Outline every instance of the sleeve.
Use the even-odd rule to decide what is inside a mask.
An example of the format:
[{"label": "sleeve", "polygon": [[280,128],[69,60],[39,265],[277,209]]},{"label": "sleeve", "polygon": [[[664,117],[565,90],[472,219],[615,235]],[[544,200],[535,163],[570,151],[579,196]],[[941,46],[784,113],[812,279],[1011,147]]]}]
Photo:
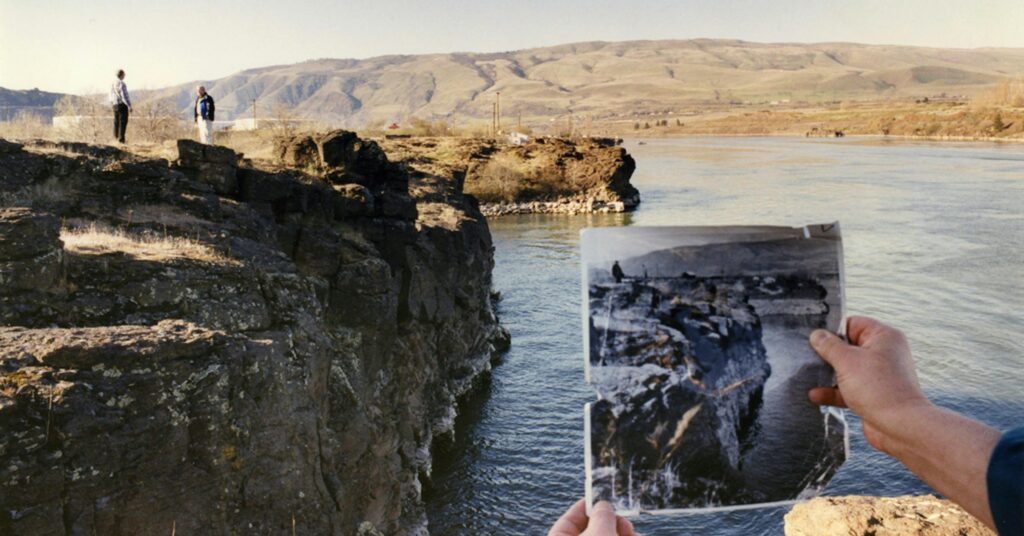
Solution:
[{"label": "sleeve", "polygon": [[129,97],[129,93],[126,85],[123,81],[121,84],[121,89],[123,93],[123,98],[126,105],[130,107],[131,106],[131,102]]},{"label": "sleeve", "polygon": [[1004,434],[994,450],[987,471],[987,488],[990,508],[999,536],[1016,536],[1024,534],[1024,427],[1019,427]]}]

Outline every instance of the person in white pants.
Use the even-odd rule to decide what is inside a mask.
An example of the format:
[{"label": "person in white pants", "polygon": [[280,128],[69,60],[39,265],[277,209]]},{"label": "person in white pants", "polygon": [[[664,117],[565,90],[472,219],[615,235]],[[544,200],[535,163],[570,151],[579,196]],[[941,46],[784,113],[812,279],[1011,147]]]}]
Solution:
[{"label": "person in white pants", "polygon": [[194,117],[198,129],[200,142],[206,144],[211,144],[213,131],[212,125],[214,120],[215,106],[213,98],[207,93],[204,86],[198,86],[196,90],[197,94],[194,110]]}]

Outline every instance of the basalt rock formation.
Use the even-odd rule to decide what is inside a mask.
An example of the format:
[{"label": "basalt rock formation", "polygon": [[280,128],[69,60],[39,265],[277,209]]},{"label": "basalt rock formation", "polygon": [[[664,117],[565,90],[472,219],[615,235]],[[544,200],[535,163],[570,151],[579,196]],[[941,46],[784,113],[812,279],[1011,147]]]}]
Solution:
[{"label": "basalt rock formation", "polygon": [[379,147],[347,133],[335,133],[313,143],[325,157],[322,171],[256,169],[228,149],[180,141],[174,161],[139,157],[110,147],[43,142],[21,145],[0,141],[0,451],[0,534],[36,535],[259,534],[421,534],[427,532],[419,488],[430,472],[432,438],[452,431],[457,398],[488,372],[496,349],[509,343],[491,305],[492,246],[488,227],[475,202],[450,181],[422,182],[386,159]]},{"label": "basalt rock formation", "polygon": [[392,137],[380,141],[390,158],[404,162],[412,169],[421,173],[442,177],[464,185],[465,190],[481,200],[481,211],[488,216],[535,213],[563,213],[567,214],[621,212],[634,210],[640,201],[639,191],[629,182],[635,169],[635,161],[619,144],[619,140],[595,138],[586,138],[575,140],[556,138],[539,138],[517,145],[481,138],[404,138]]},{"label": "basalt rock formation", "polygon": [[733,503],[757,498],[742,496],[741,458],[755,429],[765,383],[771,372],[762,340],[762,326],[741,285],[721,283],[717,286],[696,278],[666,278],[591,284],[590,291],[590,370],[593,383],[600,396],[590,409],[591,446],[595,498],[612,501],[625,509],[651,509]]},{"label": "basalt rock formation", "polygon": [[993,532],[976,519],[954,503],[930,495],[920,496],[883,497],[848,496],[844,497],[821,497],[796,505],[785,517],[785,536],[846,536],[852,534],[882,536],[898,536],[912,534],[923,536],[994,536]]}]

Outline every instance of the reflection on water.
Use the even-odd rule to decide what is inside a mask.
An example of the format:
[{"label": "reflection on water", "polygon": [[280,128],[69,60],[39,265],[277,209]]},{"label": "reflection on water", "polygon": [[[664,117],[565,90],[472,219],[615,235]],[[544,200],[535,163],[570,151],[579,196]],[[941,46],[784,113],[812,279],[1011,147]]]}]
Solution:
[{"label": "reflection on water", "polygon": [[[504,294],[499,310],[514,339],[512,349],[493,373],[492,384],[467,402],[458,421],[456,443],[436,456],[433,484],[427,492],[429,518],[433,534],[543,534],[555,518],[583,492],[583,404],[595,397],[583,381],[577,232],[586,226],[649,225],[801,224],[839,219],[843,223],[848,310],[896,324],[909,333],[924,389],[941,403],[1000,427],[1024,423],[1024,393],[1019,388],[1024,345],[1018,334],[1023,318],[1024,145],[756,138],[715,138],[626,142],[639,165],[633,180],[644,198],[639,210],[631,215],[525,216],[492,220],[496,250],[495,286]],[[900,466],[864,443],[857,420],[852,418],[851,456],[826,490],[826,494],[893,494],[925,492],[927,488]],[[636,525],[645,534],[780,534],[785,508],[721,514],[639,518]]]}]

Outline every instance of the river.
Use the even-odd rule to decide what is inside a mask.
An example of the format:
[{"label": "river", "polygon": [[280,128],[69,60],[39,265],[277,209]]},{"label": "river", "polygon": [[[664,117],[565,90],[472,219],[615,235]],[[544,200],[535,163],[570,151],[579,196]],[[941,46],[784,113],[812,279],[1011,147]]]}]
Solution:
[{"label": "river", "polygon": [[[844,236],[847,312],[877,317],[908,332],[923,388],[936,402],[1001,428],[1024,424],[1024,344],[1020,334],[1024,325],[1024,145],[854,139],[738,138],[692,138],[625,142],[638,164],[633,180],[643,200],[634,214],[506,217],[490,221],[496,249],[495,287],[503,294],[498,313],[512,334],[512,348],[495,368],[490,382],[462,404],[454,443],[438,450],[426,495],[431,534],[544,535],[553,521],[583,493],[583,405],[595,396],[583,380],[578,251],[578,230],[589,226],[773,224],[786,225],[841,221]],[[825,490],[825,495],[890,495],[927,493],[927,487],[892,459],[873,450],[864,440],[858,419],[851,418],[851,456]],[[784,507],[716,514],[640,517],[633,521],[644,535],[782,534]]]}]

